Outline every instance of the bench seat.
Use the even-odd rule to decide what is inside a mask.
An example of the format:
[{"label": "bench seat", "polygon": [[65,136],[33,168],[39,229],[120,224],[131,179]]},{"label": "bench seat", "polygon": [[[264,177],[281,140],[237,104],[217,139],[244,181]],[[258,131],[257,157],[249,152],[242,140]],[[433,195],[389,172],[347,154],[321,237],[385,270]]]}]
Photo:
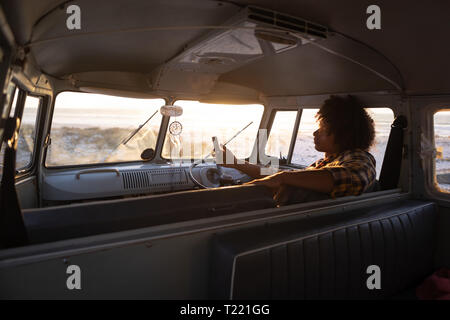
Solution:
[{"label": "bench seat", "polygon": [[234,186],[223,188],[177,192],[168,194],[146,196],[126,199],[102,201],[36,209],[23,210],[24,219],[28,234],[32,243],[48,242],[141,228],[232,214],[240,212],[276,207],[270,190],[262,186]]},{"label": "bench seat", "polygon": [[[435,203],[411,200],[405,200],[394,203],[337,214],[319,214],[301,217],[294,221],[273,223],[247,229],[219,233],[214,236],[212,247],[212,267],[210,275],[210,297],[214,299],[388,299],[414,288],[428,275],[433,272],[433,253],[435,245],[434,235],[436,216],[436,208]],[[366,282],[370,275],[366,272],[369,265],[376,265],[380,267],[381,275],[381,290],[368,290]]]}]

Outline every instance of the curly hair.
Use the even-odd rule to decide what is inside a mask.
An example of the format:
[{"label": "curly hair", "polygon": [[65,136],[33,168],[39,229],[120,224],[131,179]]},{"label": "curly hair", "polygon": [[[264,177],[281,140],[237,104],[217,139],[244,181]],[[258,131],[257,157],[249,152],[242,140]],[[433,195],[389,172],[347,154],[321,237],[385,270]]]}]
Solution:
[{"label": "curly hair", "polygon": [[324,122],[328,130],[327,134],[333,134],[335,141],[340,152],[348,150],[360,149],[368,151],[374,142],[375,134],[374,124],[373,120],[357,99],[353,96],[348,95],[347,97],[333,96],[326,100],[316,115],[317,120]]}]

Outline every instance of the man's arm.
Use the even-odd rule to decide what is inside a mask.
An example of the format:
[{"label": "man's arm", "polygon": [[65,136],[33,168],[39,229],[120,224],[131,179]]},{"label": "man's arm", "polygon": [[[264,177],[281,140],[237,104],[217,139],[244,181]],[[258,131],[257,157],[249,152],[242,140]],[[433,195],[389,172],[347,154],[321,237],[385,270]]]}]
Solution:
[{"label": "man's arm", "polygon": [[280,173],[281,179],[281,184],[284,184],[295,187],[303,188],[323,193],[331,193],[334,187],[334,181],[331,173],[325,170],[313,170],[293,171],[288,171]]},{"label": "man's arm", "polygon": [[358,195],[364,192],[375,180],[376,174],[375,165],[367,158],[355,158],[342,162],[341,165],[301,171],[281,172],[265,178],[249,182],[253,184],[265,185],[275,190],[283,184],[329,194],[334,198],[342,196]]},{"label": "man's arm", "polygon": [[221,165],[225,167],[232,168],[236,169],[246,174],[254,179],[259,179],[265,177],[261,175],[261,166],[254,164],[252,164],[247,161],[238,164],[238,161],[234,154],[223,145],[220,145],[222,154],[224,158]]}]

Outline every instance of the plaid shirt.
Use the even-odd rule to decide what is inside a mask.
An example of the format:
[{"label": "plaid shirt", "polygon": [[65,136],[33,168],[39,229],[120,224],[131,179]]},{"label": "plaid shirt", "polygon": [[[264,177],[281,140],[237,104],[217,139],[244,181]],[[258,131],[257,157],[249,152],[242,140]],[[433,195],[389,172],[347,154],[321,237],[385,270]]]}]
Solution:
[{"label": "plaid shirt", "polygon": [[359,195],[365,191],[376,180],[376,170],[375,168],[376,162],[374,158],[369,152],[358,149],[353,150],[349,150],[338,154],[334,154],[324,159],[320,159],[305,169],[307,170],[316,169],[329,171],[332,175],[334,182],[334,186],[331,195],[333,198],[342,196],[355,195]]}]

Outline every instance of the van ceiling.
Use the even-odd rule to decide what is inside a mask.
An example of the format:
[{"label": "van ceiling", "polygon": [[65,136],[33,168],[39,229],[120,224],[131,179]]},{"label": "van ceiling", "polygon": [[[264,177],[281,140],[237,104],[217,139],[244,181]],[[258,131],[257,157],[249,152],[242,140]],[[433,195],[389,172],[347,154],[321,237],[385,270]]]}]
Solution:
[{"label": "van ceiling", "polygon": [[[367,8],[374,1],[362,0],[325,1],[321,0],[263,0],[223,2],[208,0],[152,0],[98,0],[94,1],[80,0],[74,2],[61,0],[3,0],[1,4],[18,44],[25,45],[33,42],[74,33],[94,32],[155,26],[193,26],[220,25],[240,11],[240,6],[253,5],[282,12],[324,25],[335,31],[368,45],[393,64],[401,75],[406,92],[410,94],[450,94],[450,46],[447,36],[450,32],[449,16],[450,12],[450,2],[445,0],[429,2],[400,0],[396,1],[379,0],[375,2],[381,9],[381,30],[370,30],[366,28]],[[41,71],[51,76],[62,77],[75,73],[105,71],[118,71],[148,74],[181,52],[183,48],[205,34],[208,30],[183,30],[149,31],[75,37],[30,46],[32,58]],[[395,90],[392,85],[363,68],[346,60],[309,45],[304,45],[292,50],[256,61],[220,76],[219,81],[251,88],[270,96],[311,94],[356,91]],[[65,27],[67,15],[64,9],[72,3],[79,5],[82,11],[82,31],[68,31]]]}]

